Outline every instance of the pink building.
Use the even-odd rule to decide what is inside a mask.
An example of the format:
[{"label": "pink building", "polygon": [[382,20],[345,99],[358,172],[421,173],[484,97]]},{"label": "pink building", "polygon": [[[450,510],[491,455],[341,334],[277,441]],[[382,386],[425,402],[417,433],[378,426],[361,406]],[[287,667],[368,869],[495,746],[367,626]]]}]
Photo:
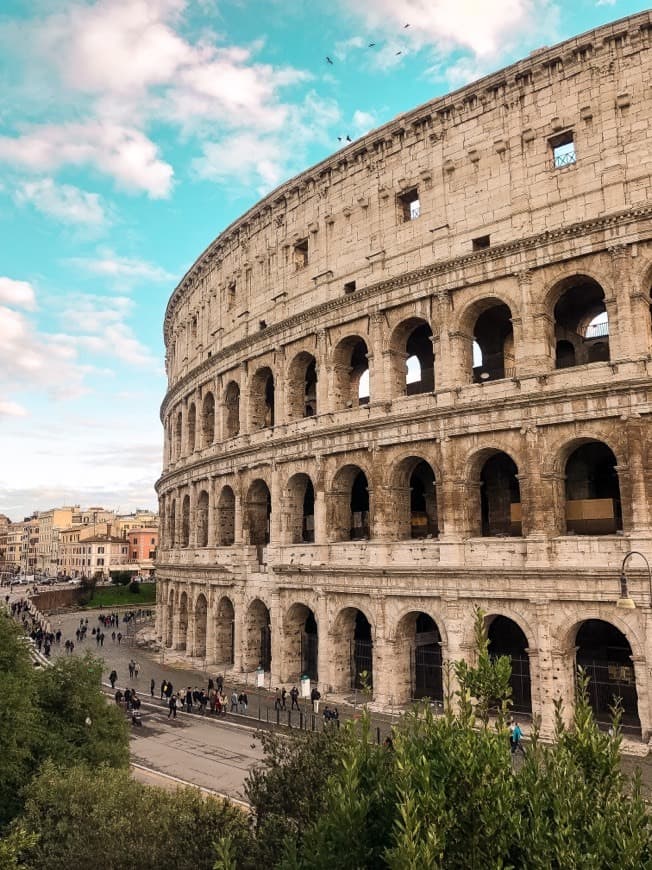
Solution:
[{"label": "pink building", "polygon": [[138,563],[140,570],[149,570],[153,569],[156,557],[158,544],[158,529],[154,527],[146,527],[130,530],[126,536],[129,546],[129,559],[130,563]]}]

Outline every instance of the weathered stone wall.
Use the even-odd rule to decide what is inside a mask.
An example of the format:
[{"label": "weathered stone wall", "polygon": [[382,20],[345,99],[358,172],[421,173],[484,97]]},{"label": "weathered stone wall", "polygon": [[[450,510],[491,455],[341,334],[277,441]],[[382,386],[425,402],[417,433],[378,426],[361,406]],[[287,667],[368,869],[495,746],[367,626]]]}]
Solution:
[{"label": "weathered stone wall", "polygon": [[[650,513],[652,376],[650,186],[650,16],[646,12],[544,51],[482,81],[402,116],[278,189],[217,238],[173,293],[165,320],[169,389],[162,406],[165,440],[164,470],[160,481],[159,634],[171,648],[242,670],[261,664],[281,681],[310,670],[324,687],[347,691],[361,669],[369,671],[376,699],[402,701],[425,686],[437,696],[437,662],[470,654],[474,604],[494,619],[493,649],[510,652],[530,674],[520,685],[550,731],[554,696],[572,703],[575,651],[605,663],[606,682],[618,680],[645,735],[652,727],[648,662],[652,662],[650,593],[642,559],[627,570],[637,610],[616,609],[620,562],[633,549],[652,559]],[[602,620],[622,632],[622,642],[607,633],[596,642],[590,620]],[[553,147],[572,136],[573,158],[554,162]]]}]

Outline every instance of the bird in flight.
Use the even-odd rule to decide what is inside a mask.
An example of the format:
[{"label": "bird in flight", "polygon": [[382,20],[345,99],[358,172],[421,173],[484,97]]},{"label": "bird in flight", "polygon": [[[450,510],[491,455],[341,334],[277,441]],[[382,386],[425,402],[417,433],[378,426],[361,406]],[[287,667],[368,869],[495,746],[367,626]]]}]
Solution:
[{"label": "bird in flight", "polygon": [[339,136],[337,138],[339,142],[342,142],[343,141],[343,137]]},{"label": "bird in flight", "polygon": [[333,60],[328,56],[326,56],[326,62],[331,65],[333,65]]},{"label": "bird in flight", "polygon": [[397,51],[395,54],[395,56],[397,56],[402,55],[402,51]]},{"label": "bird in flight", "polygon": [[348,134],[346,137],[346,141],[348,142],[352,142],[352,140],[350,136]]},{"label": "bird in flight", "polygon": [[407,23],[405,24],[403,29],[409,28],[411,24]]},{"label": "bird in flight", "polygon": [[376,43],[374,42],[372,42],[368,44],[368,47],[372,47],[376,46]]}]

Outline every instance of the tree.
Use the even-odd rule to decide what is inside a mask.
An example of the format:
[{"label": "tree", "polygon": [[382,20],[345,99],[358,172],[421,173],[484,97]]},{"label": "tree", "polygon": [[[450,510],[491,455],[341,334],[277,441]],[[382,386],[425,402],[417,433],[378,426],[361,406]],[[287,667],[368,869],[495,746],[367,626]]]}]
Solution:
[{"label": "tree", "polygon": [[77,867],[108,866],[115,870],[158,870],[162,867],[173,867],[177,870],[211,870],[218,855],[217,839],[228,839],[231,856],[235,856],[238,868],[249,837],[248,816],[227,802],[203,796],[198,789],[181,789],[171,792],[137,783],[127,770],[114,770],[107,766],[92,768],[82,765],[63,770],[48,762],[27,790],[24,813],[17,824],[29,835],[37,838],[35,845],[25,850],[28,866],[33,870],[49,870],[53,867]]}]

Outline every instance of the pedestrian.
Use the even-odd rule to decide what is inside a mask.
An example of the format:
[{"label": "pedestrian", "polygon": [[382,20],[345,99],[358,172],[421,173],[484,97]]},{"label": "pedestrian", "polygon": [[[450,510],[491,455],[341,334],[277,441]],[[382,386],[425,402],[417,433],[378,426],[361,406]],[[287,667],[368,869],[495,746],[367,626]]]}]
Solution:
[{"label": "pedestrian", "polygon": [[112,642],[115,643],[116,639],[116,632],[114,631],[112,631],[111,638],[112,638]]},{"label": "pedestrian", "polygon": [[74,649],[75,645],[73,641],[71,639],[70,641],[69,652],[72,656]]},{"label": "pedestrian", "polygon": [[187,712],[190,713],[192,712],[192,705],[193,699],[192,694],[192,690],[189,685],[186,690],[185,700]]},{"label": "pedestrian", "polygon": [[154,698],[155,692],[155,680],[152,676],[150,683],[150,693],[152,698]]},{"label": "pedestrian", "polygon": [[317,715],[319,711],[319,703],[321,696],[319,691],[315,685],[311,692],[311,699],[313,706],[313,713]]},{"label": "pedestrian", "polygon": [[222,674],[218,674],[216,678],[216,687],[217,691],[221,694],[223,691],[223,681],[224,679]]},{"label": "pedestrian", "polygon": [[109,677],[109,681],[111,685],[112,691],[115,687],[115,684],[117,680],[117,673],[115,669],[114,669],[110,672]]},{"label": "pedestrian", "polygon": [[160,691],[160,699],[163,700],[165,695],[166,695],[167,683],[165,679],[161,682]]},{"label": "pedestrian", "polygon": [[122,638],[122,634],[123,633],[119,632],[117,634],[117,640],[119,646],[121,643]]},{"label": "pedestrian", "polygon": [[522,731],[516,720],[512,720],[510,727],[510,746],[512,755],[515,755],[519,749],[523,756],[525,756],[525,751],[521,742],[522,736]]},{"label": "pedestrian", "polygon": [[176,719],[177,712],[176,705],[177,700],[175,695],[170,695],[168,702],[169,711],[168,718],[173,717],[171,718]]},{"label": "pedestrian", "polygon": [[231,695],[230,712],[238,712],[238,696],[236,691],[234,690]]},{"label": "pedestrian", "polygon": [[286,703],[287,691],[285,687],[283,687],[281,693],[281,707],[285,712],[286,707]]},{"label": "pedestrian", "polygon": [[291,710],[295,709],[300,710],[298,703],[299,691],[295,684],[290,691],[291,705]]},{"label": "pedestrian", "polygon": [[100,635],[100,645],[103,649],[104,639],[105,641],[105,635],[103,631]]},{"label": "pedestrian", "polygon": [[138,662],[135,662],[134,665],[134,674],[136,679],[137,679],[139,674],[140,666]]},{"label": "pedestrian", "polygon": [[118,689],[115,693],[115,701],[118,706],[120,706],[122,702],[123,698],[123,696],[122,692]]},{"label": "pedestrian", "polygon": [[281,693],[278,687],[275,690],[275,695],[274,708],[277,712],[281,710]]},{"label": "pedestrian", "polygon": [[243,691],[238,697],[239,707],[240,712],[243,716],[247,713],[248,703],[248,698],[247,693]]},{"label": "pedestrian", "polygon": [[129,662],[128,667],[130,680],[134,679],[134,672],[135,664],[132,658]]}]

